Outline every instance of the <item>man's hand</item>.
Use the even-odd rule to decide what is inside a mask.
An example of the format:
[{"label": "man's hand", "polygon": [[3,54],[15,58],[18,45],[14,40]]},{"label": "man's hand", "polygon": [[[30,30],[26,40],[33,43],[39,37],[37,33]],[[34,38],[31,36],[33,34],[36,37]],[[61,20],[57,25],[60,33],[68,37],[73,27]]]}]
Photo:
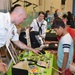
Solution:
[{"label": "man's hand", "polygon": [[57,54],[57,51],[52,50],[51,49],[50,54]]},{"label": "man's hand", "polygon": [[7,72],[7,68],[6,64],[5,64],[2,62],[0,62],[0,72],[6,73]]},{"label": "man's hand", "polygon": [[75,73],[75,63],[71,63],[70,65],[69,63],[69,68],[71,72]]},{"label": "man's hand", "polygon": [[31,50],[36,54],[40,54],[38,53],[42,54],[41,53],[39,50],[35,49],[36,50]]}]

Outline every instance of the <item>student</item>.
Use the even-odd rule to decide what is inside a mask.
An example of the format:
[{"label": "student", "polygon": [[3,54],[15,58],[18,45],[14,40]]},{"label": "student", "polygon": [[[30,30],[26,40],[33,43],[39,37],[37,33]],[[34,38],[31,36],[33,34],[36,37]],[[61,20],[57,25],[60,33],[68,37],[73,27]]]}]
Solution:
[{"label": "student", "polygon": [[[38,39],[38,34],[42,40],[43,39],[43,41],[45,40],[46,30],[47,29],[47,22],[44,20],[44,15],[45,15],[43,11],[41,11],[38,13],[38,17],[32,21],[31,25],[30,24],[31,32],[30,33],[31,44],[33,48],[35,48],[34,46],[36,46],[36,47],[40,47],[41,45],[43,43],[41,42],[41,44],[39,43],[39,41],[38,41],[39,39]],[[38,40],[37,39],[38,39]]]},{"label": "student", "polygon": [[45,14],[45,20],[47,20],[48,16],[50,11],[48,9]]},{"label": "student", "polygon": [[58,57],[57,62],[59,69],[62,73],[58,73],[61,75],[72,75],[70,71],[69,70],[69,65],[73,60],[74,47],[73,46],[73,40],[71,36],[67,31],[64,23],[62,19],[58,17],[54,19],[52,27],[56,32],[59,36],[61,36],[59,43],[58,49],[57,56]]},{"label": "student", "polygon": [[67,15],[65,13],[62,17],[63,22],[66,24],[67,22]]},{"label": "student", "polygon": [[54,18],[58,17],[58,12],[57,14],[58,10],[59,9],[55,10],[54,17]]},{"label": "student", "polygon": [[72,13],[69,11],[66,13],[68,14],[67,17],[68,22],[67,20],[68,24],[68,26],[69,24],[71,28],[74,28],[74,19]]},{"label": "student", "polygon": [[[11,13],[11,15],[8,11],[8,13],[4,13],[0,12],[0,48],[4,46],[4,44],[5,46],[7,41],[8,43],[8,40],[12,41],[14,44],[20,48],[25,50],[26,49],[31,51],[37,54],[38,54],[39,51],[34,49],[27,46],[23,43],[20,41],[19,40],[19,35],[17,34],[17,30],[16,25],[18,25],[24,21],[26,19],[27,15],[27,14],[24,8],[20,6],[17,6]],[[1,64],[1,63],[0,62],[0,64]]]}]

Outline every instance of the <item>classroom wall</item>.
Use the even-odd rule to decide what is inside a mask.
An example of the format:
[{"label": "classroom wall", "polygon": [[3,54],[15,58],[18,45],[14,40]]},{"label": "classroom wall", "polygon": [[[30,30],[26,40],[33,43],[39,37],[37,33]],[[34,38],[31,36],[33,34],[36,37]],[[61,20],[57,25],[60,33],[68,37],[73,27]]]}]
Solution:
[{"label": "classroom wall", "polygon": [[72,7],[73,3],[73,0],[67,0],[65,1],[65,5],[61,5],[61,0],[42,0],[43,2],[42,1],[42,5],[40,9],[41,10],[46,11],[47,10],[51,10],[49,11],[53,12],[57,9],[59,9],[59,11],[64,12],[71,11],[72,13],[72,9],[73,5]]},{"label": "classroom wall", "polygon": [[[30,5],[32,6],[27,7],[27,10],[28,12],[39,11],[39,7],[36,7],[34,11],[33,7],[35,7],[35,5]],[[25,0],[28,1],[37,5],[38,5],[38,0],[31,0],[33,1],[29,0]]]},{"label": "classroom wall", "polygon": [[0,0],[0,12],[8,12],[10,10],[11,4],[11,0]]},{"label": "classroom wall", "polygon": [[73,0],[66,0],[65,11],[71,11],[72,13],[73,4]]},{"label": "classroom wall", "polygon": [[[25,7],[25,8],[28,13],[36,11],[39,11],[39,6],[34,9],[36,10],[33,10],[33,7],[35,7],[35,5],[31,5],[27,7]],[[33,3],[37,5],[39,4],[39,1],[37,0],[25,0],[31,3]],[[21,4],[23,7],[25,3],[20,1],[14,4]],[[17,0],[12,0],[12,2],[16,1]],[[23,1],[24,0],[22,0],[22,1]]]},{"label": "classroom wall", "polygon": [[[61,9],[60,5],[61,7],[61,0],[46,0],[45,5],[45,12],[47,10],[51,10],[49,11],[53,12],[57,9]],[[58,5],[58,3],[59,3],[59,4]]]},{"label": "classroom wall", "polygon": [[[40,11],[40,10],[42,11],[51,10],[49,11],[53,12],[57,9],[60,9],[58,10],[64,12],[71,11],[72,13],[72,8],[73,0],[66,0],[65,5],[61,5],[61,0],[25,0],[30,2],[38,5],[37,9],[36,7],[35,10],[35,11]],[[31,12],[34,11],[33,9],[34,5],[32,5],[26,8],[27,12]],[[17,2],[20,3],[23,5],[25,4],[21,2]],[[11,1],[15,1],[17,0],[13,0]]]}]

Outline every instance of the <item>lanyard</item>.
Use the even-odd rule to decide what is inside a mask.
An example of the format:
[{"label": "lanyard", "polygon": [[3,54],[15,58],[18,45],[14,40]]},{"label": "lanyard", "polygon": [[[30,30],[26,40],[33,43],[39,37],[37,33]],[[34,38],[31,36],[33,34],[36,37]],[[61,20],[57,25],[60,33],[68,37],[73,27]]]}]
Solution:
[{"label": "lanyard", "polygon": [[40,27],[38,22],[37,20],[37,25],[39,28],[39,34],[42,34],[42,25],[44,25],[42,22]]}]

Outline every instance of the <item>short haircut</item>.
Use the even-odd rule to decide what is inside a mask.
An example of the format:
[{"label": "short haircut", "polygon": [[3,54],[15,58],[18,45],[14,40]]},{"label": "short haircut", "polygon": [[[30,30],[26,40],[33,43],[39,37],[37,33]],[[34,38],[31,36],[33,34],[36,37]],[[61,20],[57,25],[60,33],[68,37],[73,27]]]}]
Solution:
[{"label": "short haircut", "polygon": [[67,18],[67,15],[65,14],[61,17],[66,18]]},{"label": "short haircut", "polygon": [[46,13],[50,12],[51,11],[47,10]]},{"label": "short haircut", "polygon": [[41,10],[38,14],[38,16],[41,14],[43,14],[45,17],[45,13],[42,11]]},{"label": "short haircut", "polygon": [[12,7],[11,8],[10,13],[12,13],[12,11],[17,7],[22,5],[19,4],[17,4]]},{"label": "short haircut", "polygon": [[58,17],[56,17],[53,22],[52,27],[53,28],[59,28],[61,26],[63,28],[65,28],[65,25],[62,19]]}]

